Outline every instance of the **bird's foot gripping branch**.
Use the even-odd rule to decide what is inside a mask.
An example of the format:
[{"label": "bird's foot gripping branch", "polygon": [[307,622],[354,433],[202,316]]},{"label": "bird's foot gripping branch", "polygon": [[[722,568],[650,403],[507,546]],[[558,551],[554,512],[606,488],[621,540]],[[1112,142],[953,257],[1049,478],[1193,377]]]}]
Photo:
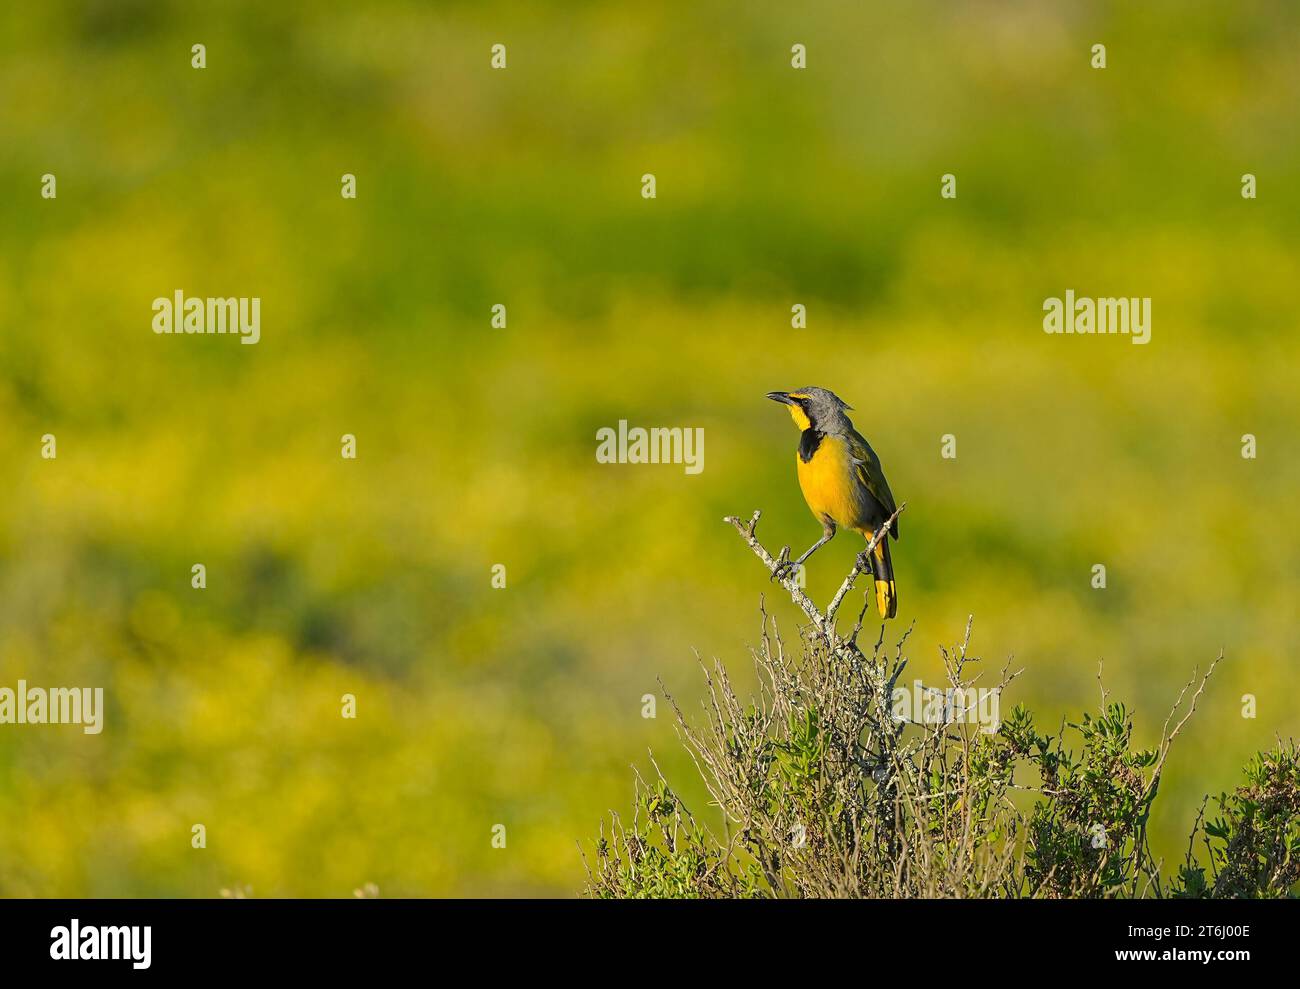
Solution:
[{"label": "bird's foot gripping branch", "polygon": [[605,897],[1278,897],[1300,890],[1300,754],[1294,742],[1282,743],[1247,766],[1245,784],[1219,798],[1215,818],[1197,817],[1185,861],[1170,870],[1150,850],[1147,826],[1171,746],[1194,712],[1218,661],[1183,687],[1152,748],[1133,745],[1133,715],[1102,690],[1100,708],[1046,733],[1022,705],[998,718],[998,707],[982,707],[980,696],[999,697],[1019,674],[1008,665],[986,678],[970,648],[971,622],[957,646],[940,650],[946,683],[901,685],[910,628],[886,648],[884,622],[873,648],[857,645],[863,615],[847,636],[836,629],[835,615],[861,570],[856,566],[823,612],[757,539],[758,512],[748,520],[728,519],[808,620],[792,645],[780,634],[776,619],[761,608],[761,637],[753,652],[756,688],[740,695],[722,661],[703,662],[702,718],[688,718],[668,691],[679,734],[716,810],[698,818],[689,811],[652,758],[652,774],[635,777],[635,811],[630,820],[611,813],[588,863],[588,894]]}]

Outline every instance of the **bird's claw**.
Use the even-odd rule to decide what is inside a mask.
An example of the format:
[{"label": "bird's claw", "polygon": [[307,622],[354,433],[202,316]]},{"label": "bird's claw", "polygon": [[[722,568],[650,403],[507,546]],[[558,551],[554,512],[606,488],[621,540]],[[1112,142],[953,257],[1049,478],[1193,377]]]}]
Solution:
[{"label": "bird's claw", "polygon": [[859,572],[870,572],[872,569],[870,558],[865,550],[858,554],[855,563],[856,567]]},{"label": "bird's claw", "polygon": [[785,571],[794,569],[796,565],[789,560],[790,546],[784,546],[781,552],[772,571],[770,579],[772,581],[784,580]]}]

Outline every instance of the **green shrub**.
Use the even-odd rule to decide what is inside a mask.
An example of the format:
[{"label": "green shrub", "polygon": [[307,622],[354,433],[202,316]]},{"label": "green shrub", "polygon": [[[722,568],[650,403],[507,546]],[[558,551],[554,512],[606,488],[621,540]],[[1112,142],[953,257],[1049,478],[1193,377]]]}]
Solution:
[{"label": "green shrub", "polygon": [[[1175,896],[1202,898],[1271,898],[1295,895],[1300,887],[1300,754],[1293,740],[1257,756],[1245,769],[1246,783],[1230,794],[1220,794],[1216,799],[1219,816],[1208,822],[1199,817],[1189,845],[1187,860],[1179,871],[1174,890]],[[1206,849],[1210,873],[1195,861],[1192,851],[1199,836]]]},{"label": "green shrub", "polygon": [[[995,725],[975,703],[981,689],[1002,693],[1018,675],[1007,666],[986,683],[979,659],[969,654],[970,622],[959,645],[941,651],[947,682],[920,711],[897,692],[909,630],[893,648],[884,647],[884,630],[868,653],[858,643],[867,604],[847,636],[836,626],[836,612],[857,580],[856,568],[823,612],[788,578],[781,583],[809,620],[792,651],[765,610],[761,638],[753,654],[758,685],[753,697],[741,700],[722,662],[702,666],[707,688],[702,725],[691,722],[668,693],[681,735],[723,820],[718,834],[692,816],[656,766],[651,782],[638,776],[631,824],[613,814],[588,863],[588,894],[603,897],[972,897],[1283,896],[1300,878],[1300,767],[1294,745],[1263,756],[1248,769],[1248,784],[1218,801],[1222,815],[1202,828],[1215,877],[1210,880],[1190,856],[1168,889],[1148,848],[1147,825],[1170,746],[1189,719],[1215,667],[1193,679],[1176,700],[1154,749],[1134,748],[1132,714],[1102,692],[1100,710],[1045,734],[1019,705]],[[754,537],[758,514],[746,523],[729,519],[770,572],[778,563]]]}]

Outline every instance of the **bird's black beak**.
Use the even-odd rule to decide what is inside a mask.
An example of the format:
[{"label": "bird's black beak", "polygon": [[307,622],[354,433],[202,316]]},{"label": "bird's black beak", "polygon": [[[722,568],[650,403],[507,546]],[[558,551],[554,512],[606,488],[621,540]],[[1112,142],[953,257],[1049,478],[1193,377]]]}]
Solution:
[{"label": "bird's black beak", "polygon": [[782,404],[791,405],[795,404],[788,394],[780,391],[767,392],[766,398]]}]

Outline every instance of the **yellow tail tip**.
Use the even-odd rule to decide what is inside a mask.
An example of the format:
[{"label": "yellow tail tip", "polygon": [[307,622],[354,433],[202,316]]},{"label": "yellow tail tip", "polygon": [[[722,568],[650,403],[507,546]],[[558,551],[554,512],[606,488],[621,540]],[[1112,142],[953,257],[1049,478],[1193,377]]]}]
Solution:
[{"label": "yellow tail tip", "polygon": [[875,585],[877,606],[881,617],[888,618],[895,617],[897,610],[897,597],[894,580],[876,580]]}]

